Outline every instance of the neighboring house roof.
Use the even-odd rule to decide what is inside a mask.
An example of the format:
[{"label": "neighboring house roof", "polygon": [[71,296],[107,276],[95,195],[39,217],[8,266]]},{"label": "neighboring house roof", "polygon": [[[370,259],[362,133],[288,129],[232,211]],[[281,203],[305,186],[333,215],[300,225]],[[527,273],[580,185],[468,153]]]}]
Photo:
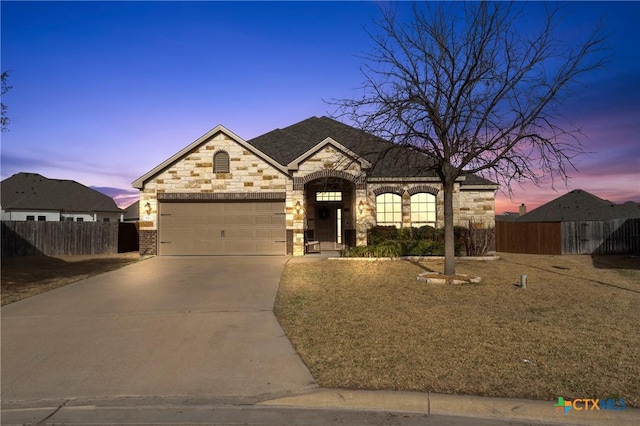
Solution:
[{"label": "neighboring house roof", "polygon": [[518,212],[502,212],[504,213],[495,215],[495,219],[496,221],[500,221],[509,222],[516,221],[520,215]]},{"label": "neighboring house roof", "polygon": [[123,217],[125,221],[132,221],[139,220],[139,200],[124,208],[125,214],[124,212],[124,217]]},{"label": "neighboring house roof", "polygon": [[576,221],[604,220],[640,218],[640,204],[633,202],[627,202],[623,204],[616,204],[598,197],[588,192],[579,189],[571,191],[517,218],[516,221],[521,222],[553,222]]},{"label": "neighboring house roof", "polygon": [[111,197],[71,180],[50,179],[35,173],[18,173],[0,182],[0,202],[4,210],[51,210],[65,212],[122,212]]}]

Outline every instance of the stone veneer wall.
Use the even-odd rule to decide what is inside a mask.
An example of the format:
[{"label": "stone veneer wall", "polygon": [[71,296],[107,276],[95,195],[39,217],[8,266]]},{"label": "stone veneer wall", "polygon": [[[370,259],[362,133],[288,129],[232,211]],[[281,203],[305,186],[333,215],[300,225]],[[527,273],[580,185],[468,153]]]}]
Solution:
[{"label": "stone veneer wall", "polygon": [[[145,183],[140,198],[140,250],[146,254],[157,254],[158,194],[165,193],[209,193],[286,192],[292,190],[292,184],[285,174],[243,147],[223,132],[219,132],[195,149]],[[229,173],[213,173],[213,157],[215,153],[222,150],[229,154]],[[147,215],[146,208],[148,202],[152,212]],[[289,202],[286,207],[289,213]]]},{"label": "stone veneer wall", "polygon": [[483,228],[495,227],[495,190],[466,190],[459,193],[459,206],[456,212],[456,225],[467,226],[469,219],[478,224]]},{"label": "stone veneer wall", "polygon": [[[244,148],[221,131],[150,180],[146,182],[140,196],[140,253],[144,255],[157,254],[157,235],[158,193],[216,193],[271,192],[287,192],[285,201],[287,253],[296,256],[304,255],[304,231],[307,209],[304,189],[294,187],[294,181],[283,173]],[[440,183],[432,181],[412,182],[396,182],[374,183],[356,185],[351,210],[351,218],[354,222],[357,245],[366,245],[366,230],[375,225],[375,190],[382,187],[400,188],[403,194],[403,226],[410,226],[410,205],[407,191],[413,187],[427,185],[439,189],[436,196],[438,226],[442,228],[444,220],[443,214],[444,202]],[[454,189],[454,209],[457,225],[466,225],[470,218],[487,226],[494,226],[494,190],[461,190],[457,183]],[[293,178],[302,178],[322,170],[345,173],[356,182],[361,175],[360,163],[340,152],[332,146],[327,146],[305,160],[293,174]],[[213,155],[220,150],[226,151],[230,158],[230,173],[213,173]],[[151,214],[146,213],[147,202],[151,209]],[[363,201],[363,211],[358,207]],[[300,203],[300,212],[295,208]]]},{"label": "stone veneer wall", "polygon": [[[493,227],[495,223],[495,190],[466,190],[456,182],[454,189],[454,198],[453,202],[455,226],[467,226],[469,219],[486,227]],[[441,183],[434,181],[429,181],[419,182],[397,182],[371,183],[367,185],[367,213],[366,224],[376,224],[376,196],[375,191],[381,188],[396,189],[402,196],[402,227],[411,227],[410,212],[410,196],[408,191],[412,188],[427,186],[437,189],[436,200],[436,218],[438,228],[444,228],[444,194]]]},{"label": "stone veneer wall", "polygon": [[[360,163],[352,158],[346,155],[331,145],[327,145],[304,160],[293,174],[294,179],[299,179],[307,177],[320,171],[326,171],[333,175],[355,182],[361,174]],[[291,192],[292,206],[299,201],[303,208],[303,214],[294,215],[293,228],[293,256],[304,255],[304,242],[305,220],[309,218],[315,220],[314,215],[315,201],[306,199],[307,190],[297,188]],[[362,227],[358,225],[357,206],[362,196],[356,191],[353,198],[351,192],[344,195],[343,204],[348,211],[343,211],[345,222],[345,229],[356,229],[356,240],[362,240],[358,237],[362,232]],[[364,232],[366,245],[366,229]]]}]

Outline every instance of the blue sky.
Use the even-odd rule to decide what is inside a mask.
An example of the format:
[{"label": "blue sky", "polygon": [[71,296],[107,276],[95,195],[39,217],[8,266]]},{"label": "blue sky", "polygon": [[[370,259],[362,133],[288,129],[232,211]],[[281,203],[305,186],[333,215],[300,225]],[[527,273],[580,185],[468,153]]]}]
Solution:
[{"label": "blue sky", "polygon": [[[334,110],[322,100],[355,96],[362,80],[359,55],[371,50],[371,43],[363,28],[373,29],[372,21],[378,16],[378,4],[369,2],[1,2],[1,71],[9,71],[12,88],[2,101],[9,106],[10,130],[2,134],[1,179],[19,172],[35,172],[51,178],[72,179],[89,186],[100,187],[122,206],[134,201],[138,191],[131,188],[131,182],[220,123],[245,139],[315,116],[328,115]],[[603,16],[614,60],[604,69],[587,76],[584,86],[568,102],[564,116],[584,128],[583,142],[592,155],[581,158],[567,190],[580,188],[616,202],[640,199],[640,34],[640,2],[569,2],[562,29],[564,38],[581,37]],[[532,208],[567,191],[561,183],[556,189],[514,186],[513,201],[498,192],[497,212],[516,209],[521,202]],[[540,3],[525,3],[525,9],[539,10]]]}]

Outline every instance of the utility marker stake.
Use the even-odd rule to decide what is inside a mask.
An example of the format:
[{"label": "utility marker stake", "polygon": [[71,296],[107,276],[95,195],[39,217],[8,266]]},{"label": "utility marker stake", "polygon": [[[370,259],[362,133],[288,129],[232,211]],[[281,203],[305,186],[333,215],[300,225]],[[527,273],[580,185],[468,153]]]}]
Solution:
[{"label": "utility marker stake", "polygon": [[527,275],[523,274],[520,277],[520,287],[524,289],[526,289],[527,277]]}]

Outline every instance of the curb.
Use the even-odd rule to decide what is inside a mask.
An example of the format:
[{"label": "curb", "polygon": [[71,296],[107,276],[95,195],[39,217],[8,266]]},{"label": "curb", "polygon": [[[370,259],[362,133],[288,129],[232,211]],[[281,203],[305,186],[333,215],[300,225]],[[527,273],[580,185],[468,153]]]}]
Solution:
[{"label": "curb", "polygon": [[595,412],[581,411],[572,411],[566,414],[556,411],[553,401],[544,401],[508,398],[502,398],[411,392],[383,391],[362,391],[319,389],[310,393],[264,401],[257,404],[264,406],[327,409],[334,408],[412,412],[478,418],[497,419],[519,421],[532,421],[558,425],[608,426],[612,425],[633,426],[640,424],[640,410],[631,408],[619,411],[600,410]]},{"label": "curb", "polygon": [[[328,257],[327,260],[352,261],[397,261],[401,260],[412,261],[439,260],[444,260],[445,256],[402,256],[398,257]],[[455,259],[459,260],[490,261],[499,260],[500,256],[494,255],[496,256],[456,256]]]}]

